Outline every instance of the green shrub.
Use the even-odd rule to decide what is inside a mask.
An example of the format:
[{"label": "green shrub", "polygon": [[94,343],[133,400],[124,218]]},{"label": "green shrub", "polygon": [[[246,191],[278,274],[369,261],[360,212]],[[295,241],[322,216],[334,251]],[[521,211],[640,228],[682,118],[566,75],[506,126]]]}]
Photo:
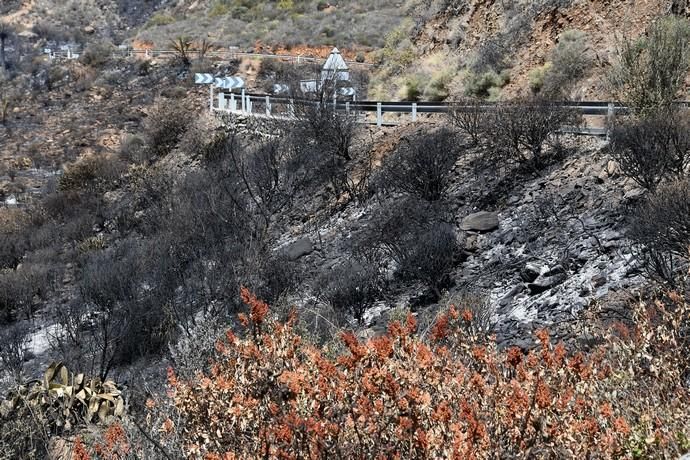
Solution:
[{"label": "green shrub", "polygon": [[432,76],[424,91],[425,98],[432,101],[441,101],[446,99],[449,95],[450,91],[449,87],[455,75],[454,69],[443,69]]},{"label": "green shrub", "polygon": [[533,93],[538,93],[543,89],[545,80],[552,67],[552,63],[548,62],[542,66],[531,69],[528,75],[530,88]]},{"label": "green shrub", "polygon": [[609,75],[609,82],[615,96],[638,114],[644,116],[665,108],[675,99],[683,85],[690,65],[690,23],[687,19],[668,17],[653,24],[644,36],[636,40],[624,39],[619,51],[619,60],[614,66]]},{"label": "green shrub", "polygon": [[505,70],[500,73],[489,71],[479,74],[471,71],[467,73],[464,79],[465,94],[469,96],[483,98],[496,99],[501,90],[510,80],[508,71]]},{"label": "green shrub", "polygon": [[218,0],[212,5],[208,13],[208,16],[213,18],[223,16],[225,16],[229,14],[231,10],[230,5],[226,1],[222,0]]},{"label": "green shrub", "polygon": [[147,28],[151,27],[162,26],[172,24],[176,22],[176,20],[173,16],[161,13],[156,13],[150,18],[145,27]]},{"label": "green shrub", "polygon": [[414,46],[410,40],[410,36],[412,24],[408,21],[404,21],[402,24],[392,31],[386,36],[385,45],[382,51],[383,62],[390,73],[394,74],[399,73],[410,66],[415,61],[415,50]]},{"label": "green shrub", "polygon": [[422,82],[420,76],[415,74],[406,76],[401,87],[398,95],[401,100],[408,101],[418,101],[422,93],[421,88]]},{"label": "green shrub", "polygon": [[562,33],[556,46],[551,53],[550,60],[543,66],[532,70],[529,75],[530,81],[530,89],[535,93],[539,93],[544,97],[555,99],[567,96],[574,84],[585,76],[591,64],[591,58],[587,52],[588,45],[586,40],[586,36],[583,32],[576,30],[569,30]]},{"label": "green shrub", "polygon": [[50,458],[49,449],[51,437],[71,435],[78,428],[89,422],[104,424],[120,418],[124,413],[124,399],[114,382],[87,377],[83,374],[71,374],[63,364],[52,363],[42,378],[14,388],[0,404],[0,457],[5,458],[38,459]]}]

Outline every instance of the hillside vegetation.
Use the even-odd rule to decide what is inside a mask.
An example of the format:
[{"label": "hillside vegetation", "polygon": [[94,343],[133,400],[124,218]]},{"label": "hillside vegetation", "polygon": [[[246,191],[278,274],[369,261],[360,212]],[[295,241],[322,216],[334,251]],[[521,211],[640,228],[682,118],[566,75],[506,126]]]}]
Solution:
[{"label": "hillside vegetation", "polygon": [[176,35],[199,36],[199,31],[205,31],[202,37],[225,46],[236,46],[245,49],[264,44],[270,47],[282,47],[330,45],[348,49],[369,49],[381,47],[386,33],[396,27],[403,14],[395,1],[387,0],[327,2],[323,0],[292,0],[270,1],[226,0],[180,1],[175,7],[162,10],[150,18],[146,26],[137,35],[138,40],[154,42],[159,46]]},{"label": "hillside vegetation", "polygon": [[[638,10],[625,10],[625,2],[565,1],[495,2],[410,1],[405,3],[230,2],[69,2],[50,8],[46,0],[2,4],[0,91],[0,458],[30,460],[393,458],[677,458],[690,450],[690,115],[679,103],[690,67],[690,23],[680,3],[640,2]],[[331,100],[338,82],[325,80],[321,92],[305,94],[292,87],[292,106],[275,102],[272,118],[209,111],[208,87],[194,84],[195,71],[244,76],[252,92],[318,72],[316,66],[255,59],[220,61],[188,49],[227,38],[207,34],[233,20],[251,35],[254,26],[299,27],[292,52],[324,49],[323,24],[333,24],[344,41],[355,28],[341,27],[340,20],[373,21],[395,8],[374,33],[382,40],[365,58],[381,60],[368,93],[411,99],[463,99],[447,113],[396,118],[393,127],[366,123],[367,114],[337,110]],[[564,129],[582,125],[584,116],[560,103],[594,83],[627,109],[605,119],[606,137],[573,135]],[[151,46],[176,39],[174,54],[153,59],[114,52],[121,41]],[[604,50],[589,22],[636,25],[622,34],[599,68]],[[85,45],[78,59],[48,59],[42,48],[70,41]],[[520,54],[543,49],[544,60],[524,68]],[[273,49],[290,50],[265,29],[259,37]],[[360,69],[352,75],[363,87],[371,75]],[[361,36],[347,45],[365,52]],[[455,43],[442,36],[457,30]]]}]

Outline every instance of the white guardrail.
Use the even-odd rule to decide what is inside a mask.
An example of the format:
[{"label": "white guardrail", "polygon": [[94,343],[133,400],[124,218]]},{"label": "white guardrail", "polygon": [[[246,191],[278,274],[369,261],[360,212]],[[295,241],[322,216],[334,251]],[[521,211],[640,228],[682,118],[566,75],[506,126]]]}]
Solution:
[{"label": "white guardrail", "polygon": [[[209,107],[212,112],[231,113],[261,117],[281,118],[288,119],[295,117],[294,103],[299,101],[291,98],[260,94],[250,94],[243,90],[239,93],[221,91],[214,95],[213,86],[210,91]],[[446,113],[451,109],[461,109],[465,108],[475,110],[476,106],[471,107],[451,102],[402,102],[380,101],[348,101],[336,100],[327,104],[332,104],[336,110],[375,114],[375,121],[370,122],[378,126],[399,124],[384,121],[384,114],[388,113],[407,114],[413,122],[419,119],[418,114]],[[625,107],[617,106],[612,102],[567,102],[562,106],[578,111],[583,115],[612,117],[613,115],[627,111]],[[604,128],[578,127],[564,127],[562,131],[570,133],[603,136],[608,131]],[[489,104],[478,107],[483,110],[492,110],[494,105]]]}]

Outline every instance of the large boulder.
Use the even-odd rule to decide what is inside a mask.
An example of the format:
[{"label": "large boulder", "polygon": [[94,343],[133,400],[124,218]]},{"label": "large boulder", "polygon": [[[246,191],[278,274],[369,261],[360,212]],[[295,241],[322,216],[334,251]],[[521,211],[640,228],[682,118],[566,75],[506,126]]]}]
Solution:
[{"label": "large boulder", "polygon": [[498,213],[482,211],[480,212],[474,213],[467,216],[461,222],[460,228],[465,231],[473,231],[486,232],[496,230],[499,226]]},{"label": "large boulder", "polygon": [[285,257],[292,261],[296,260],[306,255],[310,254],[314,250],[313,245],[311,241],[308,237],[303,237],[291,243],[285,247],[284,252]]},{"label": "large boulder", "polygon": [[566,275],[564,273],[561,273],[550,276],[541,276],[531,283],[528,284],[528,289],[532,295],[536,295],[544,292],[562,283],[566,279]]}]

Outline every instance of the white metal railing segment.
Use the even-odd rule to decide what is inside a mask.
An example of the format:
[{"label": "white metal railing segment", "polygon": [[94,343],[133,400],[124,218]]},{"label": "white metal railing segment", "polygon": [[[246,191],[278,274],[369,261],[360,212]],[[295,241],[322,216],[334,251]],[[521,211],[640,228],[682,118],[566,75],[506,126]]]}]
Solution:
[{"label": "white metal railing segment", "polygon": [[[210,101],[211,110],[215,112],[224,112],[266,117],[283,118],[295,118],[294,99],[263,94],[250,94],[243,90],[239,93],[227,93],[220,91],[215,99],[212,94]],[[379,126],[398,123],[386,123],[383,116],[387,113],[409,114],[411,121],[418,121],[420,113],[447,113],[451,107],[463,107],[450,103],[420,103],[416,102],[402,103],[398,102],[366,101],[362,102],[346,101],[338,101],[334,104],[336,109],[348,112],[354,111],[375,113],[375,124]],[[593,102],[589,103],[564,103],[564,107],[578,110],[584,115],[596,115],[612,117],[615,113],[628,110],[624,107],[616,106],[612,103]],[[594,135],[605,135],[607,130],[603,128],[579,127],[564,128],[564,132]],[[494,105],[479,106],[480,110],[491,110]],[[263,105],[263,110],[254,111],[254,104]]]}]

